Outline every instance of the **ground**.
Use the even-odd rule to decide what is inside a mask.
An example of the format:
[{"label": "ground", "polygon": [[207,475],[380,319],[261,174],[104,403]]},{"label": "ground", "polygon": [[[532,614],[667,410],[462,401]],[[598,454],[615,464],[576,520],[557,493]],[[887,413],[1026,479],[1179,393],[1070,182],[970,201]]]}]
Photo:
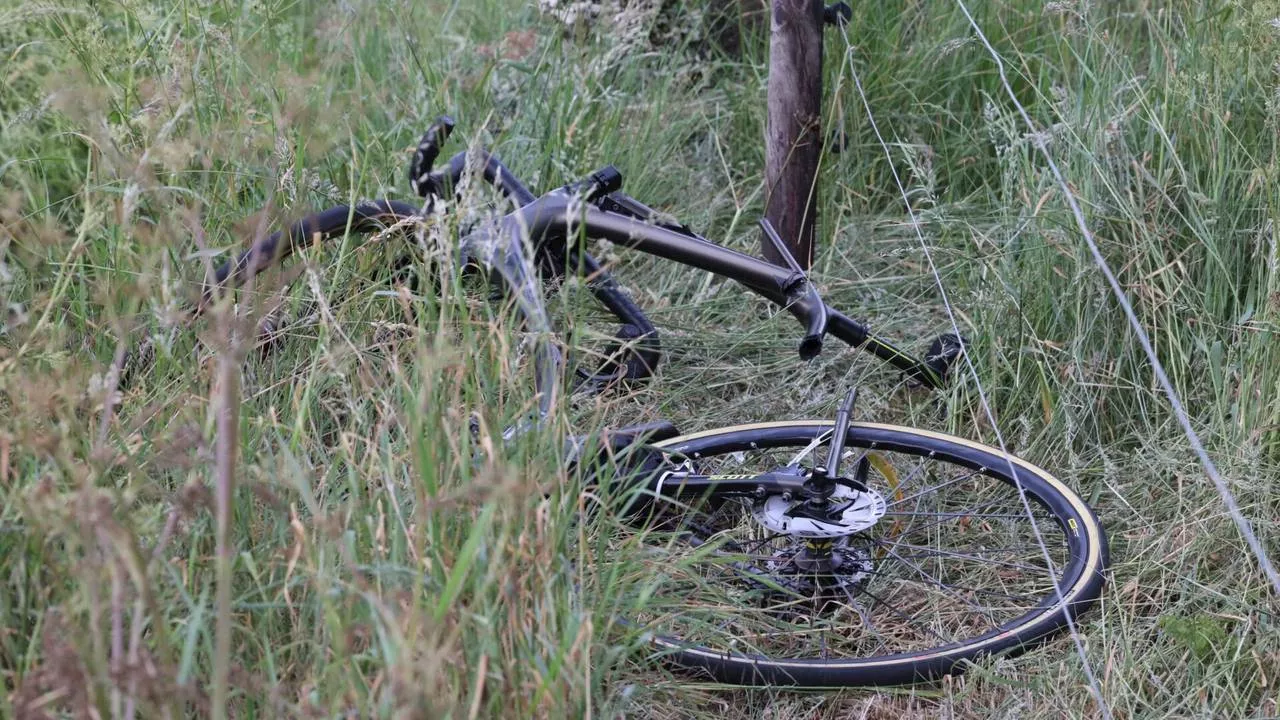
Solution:
[{"label": "ground", "polygon": [[[595,248],[660,329],[669,355],[653,382],[563,403],[549,429],[504,448],[495,435],[531,406],[520,332],[501,307],[451,273],[452,220],[422,239],[352,237],[302,252],[290,285],[274,274],[239,302],[188,325],[180,313],[211,256],[241,247],[270,224],[338,202],[410,195],[404,168],[420,131],[442,111],[459,121],[451,151],[473,141],[492,145],[533,188],[546,189],[613,162],[631,193],[727,245],[755,253],[762,192],[765,42],[745,24],[738,54],[721,54],[694,25],[675,33],[640,2],[570,23],[527,2],[40,2],[0,1],[0,341],[0,712],[18,717],[203,715],[225,709],[235,717],[1276,717],[1280,664],[1277,596],[1179,425],[1038,148],[1053,155],[1201,437],[1265,549],[1280,556],[1280,252],[1277,241],[1280,3],[859,2],[846,35],[827,32],[827,125],[848,137],[846,150],[823,161],[816,279],[830,303],[916,351],[955,324],[969,339],[971,361],[942,394],[909,389],[873,358],[834,346],[811,364],[795,358],[795,323],[734,285],[609,247]],[[850,383],[863,388],[856,417],[915,425],[1009,447],[1064,479],[1096,508],[1112,540],[1113,571],[1101,605],[1068,636],[1019,657],[994,659],[938,684],[882,691],[803,693],[718,687],[648,661],[642,638],[613,623],[613,607],[647,588],[641,561],[609,551],[615,523],[560,466],[565,434],[664,417],[689,431],[754,420],[829,416]],[[585,352],[612,330],[573,283],[550,294],[555,316]],[[966,12],[1003,60],[1016,102]],[[258,315],[272,309],[273,337],[254,332]],[[116,358],[130,358],[127,378],[111,371]]]}]

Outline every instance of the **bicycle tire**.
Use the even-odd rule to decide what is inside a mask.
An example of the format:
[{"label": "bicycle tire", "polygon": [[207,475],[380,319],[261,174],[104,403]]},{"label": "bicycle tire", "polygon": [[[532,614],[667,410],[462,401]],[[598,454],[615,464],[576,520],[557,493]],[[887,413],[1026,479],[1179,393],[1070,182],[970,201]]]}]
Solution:
[{"label": "bicycle tire", "polygon": [[[966,664],[991,655],[1016,653],[1043,642],[1096,603],[1102,591],[1108,559],[1106,535],[1095,514],[1075,492],[1043,469],[979,443],[931,431],[871,423],[852,423],[848,429],[847,448],[862,448],[865,456],[875,453],[893,453],[946,463],[969,470],[974,477],[1001,482],[1049,513],[1062,533],[1068,553],[1056,589],[1027,612],[984,633],[931,647],[876,656],[844,658],[777,658],[754,652],[701,644],[663,631],[652,622],[628,623],[647,626],[655,657],[708,675],[718,682],[745,685],[828,687],[903,685],[962,672]],[[715,429],[659,441],[648,447],[695,462],[810,444],[833,427],[831,421],[794,421],[744,425]],[[665,572],[679,561],[654,563]],[[867,628],[872,622],[859,611]],[[1001,521],[977,520],[978,524]]]},{"label": "bicycle tire", "polygon": [[214,271],[211,284],[203,291],[200,306],[208,305],[217,290],[224,290],[241,285],[248,276],[281,262],[310,241],[317,240],[324,241],[342,236],[347,231],[366,233],[379,231],[395,223],[422,219],[420,209],[404,202],[388,199],[360,203],[354,206],[338,205],[304,217],[290,224],[287,229],[275,231],[238,255],[235,259],[226,261]]}]

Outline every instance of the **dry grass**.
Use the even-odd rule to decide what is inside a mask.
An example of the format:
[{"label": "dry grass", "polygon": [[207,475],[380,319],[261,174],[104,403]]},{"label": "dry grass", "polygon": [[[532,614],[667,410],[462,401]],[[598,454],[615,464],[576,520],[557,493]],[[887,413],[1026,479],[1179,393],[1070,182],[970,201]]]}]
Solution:
[{"label": "dry grass", "polygon": [[[1080,623],[1084,660],[1066,639],[1019,658],[995,660],[932,687],[812,694],[716,688],[646,662],[641,638],[612,622],[612,610],[645,588],[639,565],[610,553],[610,520],[578,521],[592,501],[558,466],[565,433],[665,416],[690,431],[749,420],[827,416],[849,382],[863,386],[858,415],[995,440],[970,378],[940,396],[910,391],[871,359],[833,348],[811,365],[794,359],[795,327],[735,286],[600,247],[662,332],[670,357],[654,383],[564,405],[551,429],[504,448],[496,434],[531,408],[531,390],[512,313],[456,273],[448,260],[456,219],[420,239],[350,237],[302,252],[293,274],[269,273],[196,324],[181,313],[213,253],[236,249],[280,220],[341,201],[408,194],[405,151],[437,112],[453,113],[465,138],[493,145],[534,188],[545,189],[611,161],[625,172],[629,192],[733,246],[754,251],[760,189],[763,65],[748,41],[744,58],[723,59],[632,4],[627,18],[568,28],[521,2],[25,3],[0,3],[0,481],[0,715],[20,717],[175,717],[227,713],[237,717],[1099,717],[1081,668],[1087,660],[1114,718],[1280,716],[1278,603],[1171,418],[1147,366],[1070,222],[1063,200],[1000,91],[992,64],[953,3],[867,3],[855,9],[850,52],[966,336],[1001,432],[1016,452],[1057,472],[1096,506],[1113,539],[1114,574],[1100,609]],[[1065,172],[1216,460],[1273,554],[1280,536],[1280,284],[1276,3],[1000,2],[974,7]],[[825,165],[817,277],[833,305],[918,348],[947,326],[933,279],[848,73],[840,40],[829,34],[829,124],[843,127],[849,149]],[[571,282],[550,303],[589,347],[610,330]],[[255,329],[270,308],[276,331],[264,346]],[[408,256],[409,288],[393,268]]]}]

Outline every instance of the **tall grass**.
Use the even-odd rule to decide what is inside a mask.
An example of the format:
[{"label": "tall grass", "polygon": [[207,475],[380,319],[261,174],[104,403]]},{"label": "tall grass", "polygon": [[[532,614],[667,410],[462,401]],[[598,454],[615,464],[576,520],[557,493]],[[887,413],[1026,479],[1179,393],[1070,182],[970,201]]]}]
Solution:
[{"label": "tall grass", "polygon": [[[289,218],[326,205],[380,196],[407,198],[406,151],[438,112],[454,114],[463,140],[490,144],[534,188],[545,189],[612,162],[624,171],[628,191],[731,246],[754,251],[761,200],[764,46],[749,25],[740,58],[707,49],[699,25],[632,9],[570,26],[517,2],[6,3],[0,10],[0,396],[0,667],[4,716],[497,716],[1095,717],[1078,658],[1065,641],[928,688],[812,695],[714,688],[646,661],[642,639],[613,619],[645,596],[644,565],[611,546],[610,519],[561,467],[565,434],[665,417],[690,430],[752,420],[829,415],[848,382],[865,386],[858,415],[995,439],[969,377],[939,397],[908,390],[876,361],[834,348],[808,366],[794,358],[795,327],[735,286],[604,247],[596,248],[658,324],[671,356],[652,384],[564,403],[551,428],[504,448],[497,434],[532,408],[532,390],[514,315],[453,268],[451,245],[467,212],[413,232],[316,246],[189,326],[180,311],[210,262]],[[1105,701],[1116,717],[1274,717],[1280,661],[1274,599],[1156,391],[1148,365],[1072,225],[1063,200],[999,86],[994,64],[953,2],[859,3],[847,39],[827,33],[828,126],[846,134],[848,148],[824,161],[817,277],[832,304],[917,348],[949,326],[917,237],[849,74],[856,68],[957,315],[1000,429],[1018,453],[1057,472],[1095,504],[1113,539],[1114,575],[1102,607],[1079,626]],[[970,3],[1069,180],[1212,452],[1267,545],[1276,549],[1280,488],[1280,281],[1276,3],[1032,2]],[[588,351],[610,330],[570,282],[550,302]]]}]

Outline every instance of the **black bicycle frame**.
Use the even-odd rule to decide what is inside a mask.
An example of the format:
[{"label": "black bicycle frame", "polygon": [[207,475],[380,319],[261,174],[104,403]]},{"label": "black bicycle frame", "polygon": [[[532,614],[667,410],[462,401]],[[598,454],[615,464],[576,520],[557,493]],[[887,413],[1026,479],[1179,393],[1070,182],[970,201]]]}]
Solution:
[{"label": "black bicycle frame", "polygon": [[824,335],[830,333],[853,348],[863,348],[930,388],[942,388],[943,378],[934,368],[870,333],[868,328],[825,304],[804,273],[774,264],[713,243],[691,232],[677,230],[616,212],[601,209],[566,192],[557,191],[527,204],[504,219],[503,230],[515,243],[527,235],[533,243],[569,243],[571,239],[601,239],[732,279],[793,314],[806,328],[806,334],[799,345],[799,353],[804,360],[816,356],[822,348]]},{"label": "black bicycle frame", "polygon": [[[539,415],[545,419],[554,403],[561,359],[558,349],[544,338],[553,332],[537,291],[533,262],[523,251],[526,238],[532,242],[539,258],[561,259],[579,273],[591,275],[590,289],[617,317],[639,331],[634,340],[642,377],[651,373],[660,356],[656,329],[581,245],[585,239],[601,239],[732,279],[791,313],[806,327],[798,349],[801,358],[810,359],[820,352],[828,332],[852,347],[865,349],[926,386],[941,388],[944,372],[872,335],[868,328],[826,305],[813,284],[794,262],[785,268],[711,242],[685,227],[657,220],[655,211],[618,191],[622,176],[612,166],[538,198],[493,155],[482,149],[458,153],[440,171],[429,170],[447,126],[426,135],[410,177],[429,203],[453,193],[470,164],[475,166],[481,179],[502,191],[518,208],[497,222],[462,239],[459,249],[501,275],[514,294],[531,331],[543,336],[534,355],[540,395]],[[196,308],[197,314],[215,295],[216,288],[237,285],[263,267],[287,255],[308,238],[337,236],[347,228],[374,227],[389,219],[406,220],[421,217],[413,207],[397,201],[385,200],[352,207],[338,207],[309,217],[262,240],[217,271]],[[498,244],[489,242],[495,232],[501,236]]]},{"label": "black bicycle frame", "polygon": [[[542,242],[561,243],[562,257],[572,257],[568,247],[570,237],[576,234],[579,239],[602,239],[730,278],[791,312],[807,327],[798,349],[802,358],[809,359],[819,354],[827,331],[853,348],[861,348],[891,364],[912,379],[936,390],[944,385],[945,366],[936,368],[875,336],[865,326],[826,305],[794,261],[788,269],[713,243],[682,226],[655,221],[656,212],[634,199],[617,191],[623,178],[611,165],[580,181],[538,198],[495,156],[483,149],[459,152],[442,169],[432,172],[430,166],[455,123],[444,115],[425,133],[410,173],[416,187],[425,197],[446,196],[457,186],[469,163],[477,165],[484,181],[498,188],[520,208],[505,218],[503,230],[513,242],[522,240],[525,232],[538,248]],[[625,309],[638,318],[644,315],[627,300]],[[647,322],[650,338],[656,346],[656,331]],[[614,298],[620,302],[626,297],[618,292]],[[648,349],[657,359],[655,347]]]}]

